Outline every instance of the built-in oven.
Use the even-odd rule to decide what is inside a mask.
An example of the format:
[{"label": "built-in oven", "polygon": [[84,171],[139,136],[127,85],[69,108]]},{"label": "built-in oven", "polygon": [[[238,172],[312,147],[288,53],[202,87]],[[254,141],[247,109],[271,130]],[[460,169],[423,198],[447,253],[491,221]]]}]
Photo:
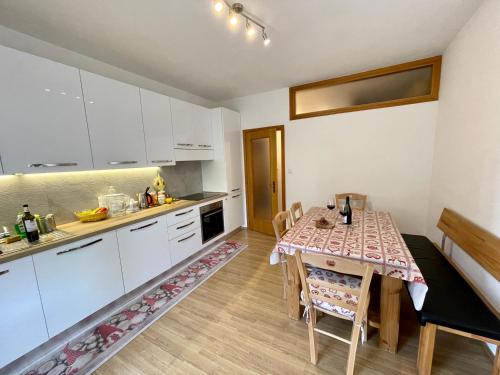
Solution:
[{"label": "built-in oven", "polygon": [[205,243],[223,233],[224,233],[224,224],[223,205],[223,201],[218,201],[213,203],[205,205],[200,207],[200,211],[202,232],[202,243]]}]

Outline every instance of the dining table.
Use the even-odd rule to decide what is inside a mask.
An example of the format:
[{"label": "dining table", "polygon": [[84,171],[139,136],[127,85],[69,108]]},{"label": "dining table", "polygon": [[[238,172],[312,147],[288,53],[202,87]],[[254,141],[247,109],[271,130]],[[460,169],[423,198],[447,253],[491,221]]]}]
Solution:
[{"label": "dining table", "polygon": [[[272,251],[270,258],[271,265],[280,263],[281,254],[285,254],[287,265],[286,294],[288,317],[297,321],[301,318],[300,309],[300,279],[295,256],[296,251],[315,253],[353,260],[362,263],[370,263],[374,269],[374,273],[381,275],[380,302],[379,318],[369,319],[369,324],[379,329],[379,347],[394,353],[397,351],[399,332],[401,293],[404,281],[408,283],[408,288],[416,310],[421,310],[428,288],[418,267],[389,212],[352,209],[352,224],[347,225],[343,223],[343,217],[337,208],[331,210],[321,207],[312,207],[284,234]],[[323,217],[334,225],[331,229],[316,228],[316,222]]]}]

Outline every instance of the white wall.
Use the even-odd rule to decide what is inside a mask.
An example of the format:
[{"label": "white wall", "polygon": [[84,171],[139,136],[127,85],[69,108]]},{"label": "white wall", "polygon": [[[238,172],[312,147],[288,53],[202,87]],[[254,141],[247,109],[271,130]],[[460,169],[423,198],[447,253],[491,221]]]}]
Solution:
[{"label": "white wall", "polygon": [[[440,239],[441,234],[435,226],[443,207],[451,208],[496,235],[500,236],[500,31],[500,0],[487,0],[457,35],[444,54],[441,83],[440,102],[437,125],[428,226],[428,235],[434,240]],[[496,308],[500,310],[500,283],[482,268],[465,253],[458,249],[455,253],[456,260],[490,300]]]},{"label": "white wall", "polygon": [[330,195],[340,192],[358,192],[368,194],[370,207],[392,212],[401,231],[419,234],[425,233],[426,224],[435,128],[438,106],[435,102],[356,112],[293,121],[289,121],[288,108],[288,88],[235,99],[222,104],[241,112],[242,129],[254,128],[281,124],[285,124],[286,199],[287,205],[296,200],[301,200],[305,209],[315,205],[325,206]]},{"label": "white wall", "polygon": [[39,56],[68,65],[72,66],[98,74],[124,82],[140,87],[148,89],[173,97],[207,107],[216,107],[215,103],[209,100],[178,89],[124,70],[89,57],[77,53],[32,37],[5,27],[0,26],[0,45],[2,45]]}]

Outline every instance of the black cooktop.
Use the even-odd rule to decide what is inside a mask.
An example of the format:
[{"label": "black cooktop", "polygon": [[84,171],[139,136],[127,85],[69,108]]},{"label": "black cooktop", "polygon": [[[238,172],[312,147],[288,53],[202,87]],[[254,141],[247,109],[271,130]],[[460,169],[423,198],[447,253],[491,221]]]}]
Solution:
[{"label": "black cooktop", "polygon": [[184,200],[199,201],[213,197],[218,195],[221,193],[211,192],[201,192],[193,194],[192,194],[180,197],[179,199]]}]

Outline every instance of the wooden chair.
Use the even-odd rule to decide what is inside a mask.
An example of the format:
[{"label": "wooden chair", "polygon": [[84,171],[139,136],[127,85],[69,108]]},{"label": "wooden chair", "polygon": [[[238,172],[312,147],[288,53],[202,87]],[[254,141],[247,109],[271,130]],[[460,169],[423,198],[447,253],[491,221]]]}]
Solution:
[{"label": "wooden chair", "polygon": [[291,216],[294,224],[303,216],[303,211],[301,202],[295,202],[291,204],[290,209]]},{"label": "wooden chair", "polygon": [[[366,342],[367,313],[369,302],[369,289],[373,273],[373,266],[323,255],[302,253],[297,250],[296,258],[303,289],[302,293],[308,316],[307,320],[310,346],[310,359],[313,364],[317,364],[318,354],[318,341],[317,332],[341,341],[350,345],[346,374],[353,375],[357,346],[361,329],[363,333],[362,341]],[[350,340],[338,336],[320,329],[316,328],[317,316],[317,311],[354,322]]]},{"label": "wooden chair", "polygon": [[358,208],[364,210],[366,205],[367,197],[367,195],[364,195],[356,193],[340,193],[342,194],[337,194],[335,195],[336,201],[336,205],[338,209],[341,209],[341,204],[346,201],[346,197],[349,197],[352,209],[353,208]]},{"label": "wooden chair", "polygon": [[[281,240],[283,236],[293,225],[292,217],[289,210],[283,211],[277,213],[275,217],[273,218],[272,223],[274,230],[277,242]],[[287,265],[286,258],[285,254],[280,254],[280,262],[282,267],[283,279],[283,298],[286,299],[287,291]]]}]

